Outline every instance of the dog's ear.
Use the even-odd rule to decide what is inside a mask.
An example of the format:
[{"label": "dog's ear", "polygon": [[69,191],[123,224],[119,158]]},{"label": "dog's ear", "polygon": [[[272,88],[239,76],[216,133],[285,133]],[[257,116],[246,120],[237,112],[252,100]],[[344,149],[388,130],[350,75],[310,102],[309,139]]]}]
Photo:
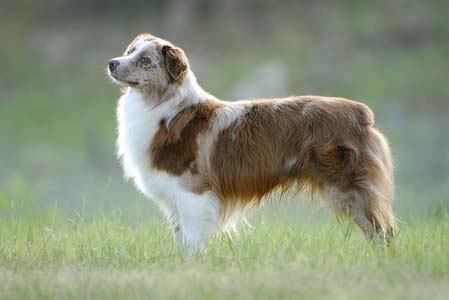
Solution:
[{"label": "dog's ear", "polygon": [[162,48],[162,53],[164,60],[165,68],[170,78],[174,81],[179,82],[183,80],[187,73],[188,69],[188,62],[183,50],[179,48],[168,45],[164,45]]}]

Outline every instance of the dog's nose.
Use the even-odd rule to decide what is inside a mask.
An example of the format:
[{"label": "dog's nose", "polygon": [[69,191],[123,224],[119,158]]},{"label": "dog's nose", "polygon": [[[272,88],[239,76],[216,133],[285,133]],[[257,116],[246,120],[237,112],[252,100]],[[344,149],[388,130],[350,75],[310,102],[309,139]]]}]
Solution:
[{"label": "dog's nose", "polygon": [[120,64],[118,60],[116,60],[112,59],[108,61],[109,70],[112,72],[116,70],[117,66]]}]

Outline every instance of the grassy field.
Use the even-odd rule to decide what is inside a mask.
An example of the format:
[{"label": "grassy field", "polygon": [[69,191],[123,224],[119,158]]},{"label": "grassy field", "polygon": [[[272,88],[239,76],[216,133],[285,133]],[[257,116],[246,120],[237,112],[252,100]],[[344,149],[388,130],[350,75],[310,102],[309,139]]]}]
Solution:
[{"label": "grassy field", "polygon": [[[125,2],[117,0],[42,0],[38,1],[0,1],[0,33],[3,41],[0,52],[0,299],[173,299],[177,298],[206,299],[449,299],[449,71],[447,67],[449,48],[449,1],[287,1],[282,5],[275,1],[139,0]],[[368,104],[376,114],[376,124],[390,140],[395,159],[397,190],[394,207],[402,222],[398,236],[391,248],[383,250],[366,243],[358,229],[347,223],[340,225],[331,217],[286,205],[252,217],[253,228],[241,228],[238,235],[215,237],[206,254],[186,260],[175,251],[170,234],[155,208],[126,181],[115,155],[116,124],[115,111],[119,90],[104,75],[107,60],[120,54],[131,39],[139,32],[150,32],[171,41],[186,51],[192,68],[204,88],[223,100],[310,94],[347,97]]]},{"label": "grassy field", "polygon": [[445,216],[424,220],[402,223],[400,231],[391,248],[383,249],[366,242],[358,230],[349,222],[339,224],[330,219],[308,223],[287,224],[259,217],[253,222],[255,226],[242,228],[236,234],[217,236],[210,245],[208,253],[187,259],[178,254],[172,243],[170,232],[162,222],[156,221],[143,222],[127,220],[118,214],[84,220],[81,216],[66,218],[54,212],[37,217],[23,218],[15,217],[0,219],[0,299],[188,299],[295,299],[449,299],[449,219]]}]

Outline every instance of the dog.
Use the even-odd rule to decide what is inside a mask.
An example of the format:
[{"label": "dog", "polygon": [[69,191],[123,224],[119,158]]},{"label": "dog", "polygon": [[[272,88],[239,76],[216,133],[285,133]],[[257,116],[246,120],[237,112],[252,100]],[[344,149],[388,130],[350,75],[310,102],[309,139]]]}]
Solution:
[{"label": "dog", "polygon": [[201,89],[183,50],[169,42],[149,34],[140,34],[130,43],[122,56],[108,60],[107,73],[113,81],[123,87],[123,94],[119,100],[117,109],[118,131],[118,155],[123,165],[125,177],[132,178],[139,191],[158,204],[171,225],[176,245],[193,253],[205,249],[208,240],[217,232],[227,230],[242,218],[247,210],[264,202],[275,191],[292,191],[299,193],[308,188],[312,194],[318,193],[325,199],[337,217],[350,216],[369,240],[379,236],[381,242],[385,242],[395,233],[395,219],[392,209],[394,193],[394,167],[388,141],[374,126],[374,116],[369,107],[361,103],[342,98],[314,96],[296,96],[287,98],[229,102],[220,100]]}]

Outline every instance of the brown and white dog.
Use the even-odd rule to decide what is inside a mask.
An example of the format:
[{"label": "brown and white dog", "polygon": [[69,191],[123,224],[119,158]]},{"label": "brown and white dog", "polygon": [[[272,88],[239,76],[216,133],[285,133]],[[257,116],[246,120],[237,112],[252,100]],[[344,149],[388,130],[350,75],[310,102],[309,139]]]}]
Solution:
[{"label": "brown and white dog", "polygon": [[302,96],[277,99],[229,102],[219,100],[206,92],[199,86],[183,51],[169,42],[148,34],[141,34],[133,40],[124,54],[109,61],[108,75],[125,89],[117,108],[118,130],[118,154],[122,161],[126,176],[132,178],[140,191],[158,203],[173,228],[175,242],[193,251],[203,249],[207,240],[216,232],[227,228],[241,216],[245,210],[262,202],[274,191],[292,189],[299,193],[306,187],[321,194],[327,201],[337,216],[351,216],[369,239],[378,234],[383,242],[394,233],[395,221],[391,206],[394,194],[393,163],[387,140],[373,127],[374,115],[366,105],[346,99],[315,96]]}]

